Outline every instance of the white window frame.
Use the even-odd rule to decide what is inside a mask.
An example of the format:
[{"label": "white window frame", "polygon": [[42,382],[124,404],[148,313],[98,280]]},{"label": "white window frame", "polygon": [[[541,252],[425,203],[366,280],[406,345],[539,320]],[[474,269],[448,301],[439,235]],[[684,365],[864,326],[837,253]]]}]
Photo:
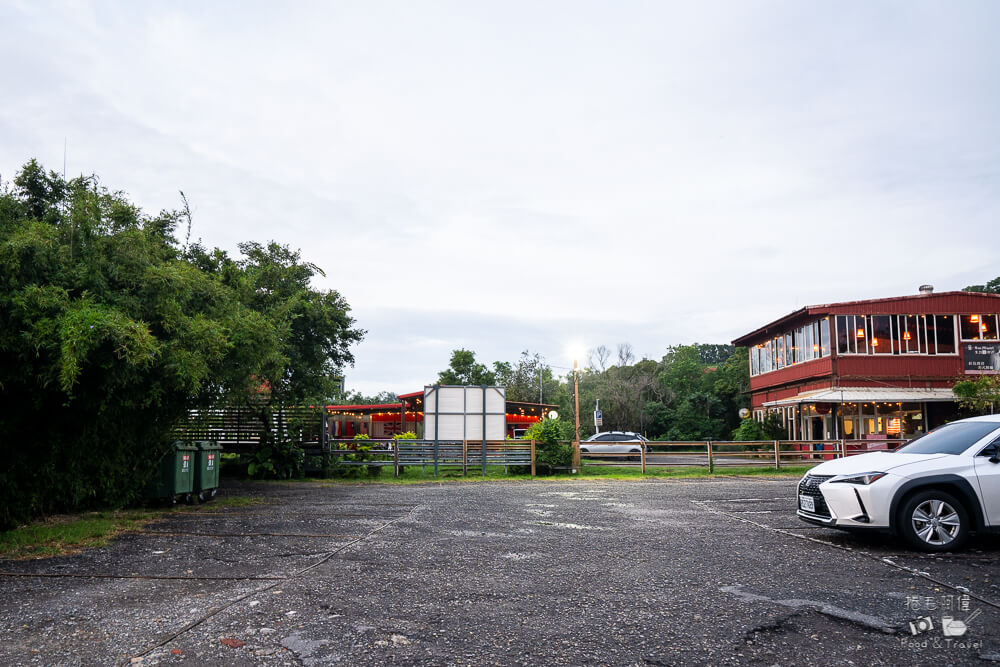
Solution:
[{"label": "white window frame", "polygon": [[[919,356],[933,356],[954,357],[960,355],[961,342],[968,339],[961,339],[959,315],[948,313],[923,314],[887,315],[890,319],[890,331],[896,329],[899,335],[900,349],[898,353],[894,352],[890,354],[872,352],[869,342],[873,333],[873,318],[879,314],[861,315],[833,315],[833,323],[839,356],[869,356],[876,357]],[[934,318],[938,316],[947,316],[952,318],[952,334],[955,347],[955,352],[939,352],[937,341],[937,321],[934,319],[934,337],[928,336],[927,318]],[[916,350],[904,352],[901,347],[902,331],[909,329],[905,319],[911,317],[916,319],[916,329],[910,342],[916,346]],[[856,351],[841,352],[839,347],[840,327],[838,317],[845,317],[845,324],[848,328],[848,349],[852,348]],[[860,347],[857,343],[856,330],[864,328],[864,351],[859,351]],[[863,326],[858,326],[859,318],[864,322]],[[900,328],[901,320],[904,328]],[[854,326],[849,326],[849,321]],[[997,314],[991,315],[996,318]]]}]

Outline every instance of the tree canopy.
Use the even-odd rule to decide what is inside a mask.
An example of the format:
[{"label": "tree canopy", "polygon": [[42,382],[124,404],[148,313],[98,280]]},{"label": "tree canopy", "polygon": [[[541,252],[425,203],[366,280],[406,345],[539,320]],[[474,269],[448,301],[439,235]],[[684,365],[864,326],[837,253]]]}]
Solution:
[{"label": "tree canopy", "polygon": [[496,374],[488,369],[484,364],[477,362],[473,351],[463,349],[453,350],[448,368],[441,372],[438,377],[438,384],[447,385],[494,385],[496,381]]},{"label": "tree canopy", "polygon": [[977,414],[994,413],[1000,405],[1000,376],[990,375],[981,375],[972,379],[962,380],[955,383],[953,390],[961,406],[968,409]]},{"label": "tree canopy", "polygon": [[982,285],[973,285],[963,288],[963,291],[987,293],[1000,294],[1000,276]]},{"label": "tree canopy", "polygon": [[[602,430],[622,430],[639,432],[653,439],[674,440],[708,439],[727,440],[740,422],[738,411],[748,405],[749,369],[746,349],[729,345],[703,344],[669,347],[661,360],[636,359],[629,344],[621,343],[614,352],[602,344],[589,353],[590,365],[579,373],[579,383],[582,438],[595,432],[591,412],[599,399],[603,418]],[[572,373],[558,378],[540,355],[524,351],[517,362],[493,362],[491,372],[485,364],[477,362],[474,352],[462,349],[453,351],[450,367],[439,375],[439,382],[450,384],[497,384],[507,386],[507,399],[533,402],[539,400],[539,379],[541,375],[542,402],[556,404],[562,421],[573,422],[574,409]]]},{"label": "tree canopy", "polygon": [[329,394],[341,366],[353,361],[349,347],[361,339],[345,301],[335,292],[310,289],[309,280],[321,271],[278,243],[241,245],[242,258],[232,258],[222,250],[182,246],[173,236],[185,217],[175,210],[147,216],[121,192],[109,191],[95,176],[67,180],[31,161],[16,175],[13,184],[0,184],[0,383],[5,408],[0,417],[0,527],[39,513],[128,502],[140,492],[143,480],[169,444],[170,429],[193,408],[228,401],[258,400],[264,395],[291,401]]}]

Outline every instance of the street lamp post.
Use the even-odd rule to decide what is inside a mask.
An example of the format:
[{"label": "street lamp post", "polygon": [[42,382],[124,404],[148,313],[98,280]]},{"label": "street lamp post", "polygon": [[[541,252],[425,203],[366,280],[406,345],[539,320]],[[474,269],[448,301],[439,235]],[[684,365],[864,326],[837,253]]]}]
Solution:
[{"label": "street lamp post", "polygon": [[580,442],[579,398],[578,371],[578,363],[574,358],[574,391],[575,413],[575,435],[573,461],[573,467],[579,471],[581,463]]}]

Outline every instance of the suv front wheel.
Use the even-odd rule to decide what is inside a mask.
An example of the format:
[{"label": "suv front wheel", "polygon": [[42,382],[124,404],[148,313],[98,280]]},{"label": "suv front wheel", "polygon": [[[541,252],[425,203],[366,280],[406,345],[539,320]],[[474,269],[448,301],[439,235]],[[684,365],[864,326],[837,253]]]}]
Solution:
[{"label": "suv front wheel", "polygon": [[913,494],[902,506],[899,516],[899,533],[912,546],[923,551],[936,552],[955,550],[961,548],[968,538],[970,518],[963,504],[953,496],[945,492],[931,489]]}]

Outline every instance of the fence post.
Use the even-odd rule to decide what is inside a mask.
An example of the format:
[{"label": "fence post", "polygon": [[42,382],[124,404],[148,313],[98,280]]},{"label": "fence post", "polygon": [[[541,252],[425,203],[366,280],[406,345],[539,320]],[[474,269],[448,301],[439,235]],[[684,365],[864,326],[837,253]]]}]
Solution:
[{"label": "fence post", "polygon": [[773,440],[774,448],[775,468],[776,470],[780,469],[780,460],[779,445],[777,440]]},{"label": "fence post", "polygon": [[536,476],[535,455],[535,440],[532,438],[530,442],[531,452],[531,457],[530,455],[531,463],[531,475],[532,477]]},{"label": "fence post", "polygon": [[712,441],[706,441],[707,449],[709,470],[710,474],[714,474],[714,463],[713,454]]},{"label": "fence post", "polygon": [[394,477],[399,478],[399,449],[401,440],[396,440],[393,444],[394,466]]},{"label": "fence post", "polygon": [[846,453],[846,439],[841,438],[840,442],[841,448],[841,458],[846,458],[847,454]]},{"label": "fence post", "polygon": [[468,463],[467,458],[468,447],[467,446],[467,440],[462,440],[463,454],[463,475],[467,476],[468,472],[467,471],[468,468],[467,463]]},{"label": "fence post", "polygon": [[644,442],[640,442],[640,448],[641,470],[644,475],[646,471],[646,446]]}]

